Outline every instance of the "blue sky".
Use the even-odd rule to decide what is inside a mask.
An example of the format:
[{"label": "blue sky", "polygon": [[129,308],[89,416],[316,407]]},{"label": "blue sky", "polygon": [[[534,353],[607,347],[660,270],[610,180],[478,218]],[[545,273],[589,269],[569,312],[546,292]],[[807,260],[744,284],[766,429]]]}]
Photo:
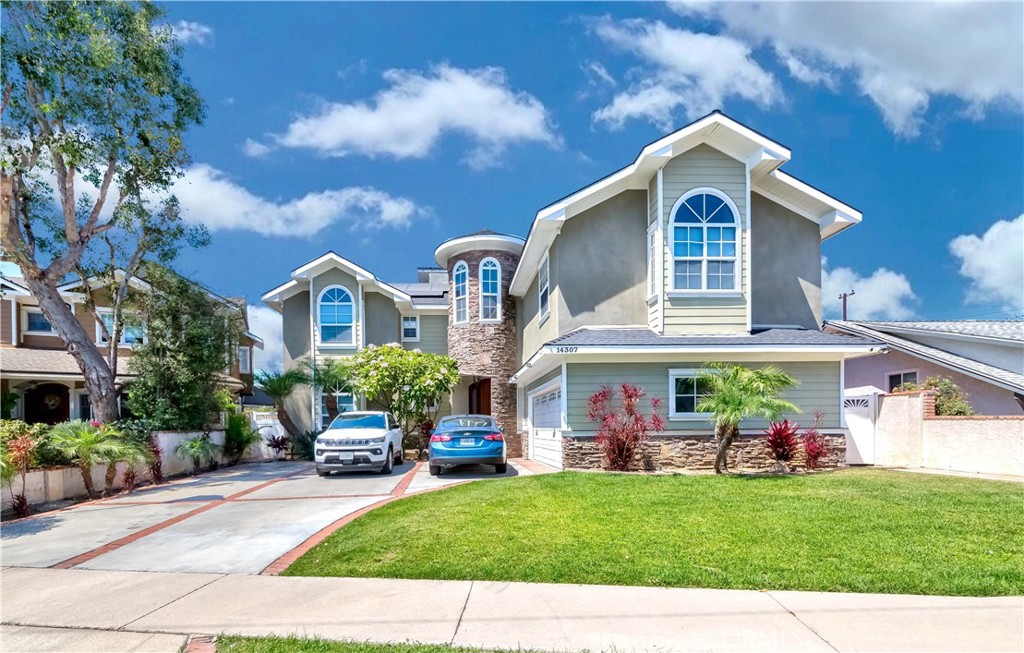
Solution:
[{"label": "blue sky", "polygon": [[[256,305],[262,293],[288,279],[288,271],[332,248],[389,281],[411,281],[416,266],[431,265],[434,246],[446,238],[483,228],[525,235],[538,208],[632,161],[640,147],[716,107],[791,148],[793,157],[784,169],[863,211],[864,223],[824,243],[826,314],[834,314],[838,290],[856,288],[850,311],[853,318],[931,319],[1020,316],[1024,289],[1024,168],[1022,4],[837,4],[701,5],[549,3],[496,4],[208,3],[168,3],[169,20],[185,45],[184,67],[208,103],[208,119],[187,138],[194,164],[176,190],[192,221],[207,223],[214,237],[211,247],[183,254],[178,268],[223,294],[245,296]],[[273,340],[273,320],[264,311],[255,319]]]}]

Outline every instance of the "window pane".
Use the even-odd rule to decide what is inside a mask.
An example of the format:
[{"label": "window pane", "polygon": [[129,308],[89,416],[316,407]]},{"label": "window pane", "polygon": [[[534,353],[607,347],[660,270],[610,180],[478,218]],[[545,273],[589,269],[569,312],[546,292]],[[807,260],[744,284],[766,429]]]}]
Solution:
[{"label": "window pane", "polygon": [[680,289],[701,289],[701,261],[675,261],[675,288]]},{"label": "window pane", "polygon": [[141,344],[144,340],[145,332],[144,328],[137,326],[126,326],[124,328],[124,332],[122,337],[123,341],[129,344]]},{"label": "window pane", "polygon": [[321,333],[322,341],[328,343],[352,343],[352,326],[321,325]]},{"label": "window pane", "polygon": [[692,395],[694,392],[694,379],[690,377],[684,377],[682,378],[676,378],[675,383],[676,394],[688,394]]},{"label": "window pane", "polygon": [[547,312],[549,299],[548,292],[548,288],[542,288],[540,295],[540,311],[543,315],[543,313]]},{"label": "window pane", "polygon": [[675,413],[690,413],[695,412],[694,405],[695,407],[695,402],[693,396],[680,395],[675,398]]},{"label": "window pane", "polygon": [[482,319],[497,319],[498,315],[497,308],[497,302],[495,296],[485,295],[482,299]]},{"label": "window pane", "polygon": [[700,222],[703,215],[703,203],[700,196],[694,196],[686,200],[682,206],[676,211],[675,222]]},{"label": "window pane", "polygon": [[728,211],[728,207],[722,208],[725,202],[716,196],[708,194],[704,194],[705,210],[704,217],[706,221],[716,221],[717,215],[723,211]]},{"label": "window pane", "polygon": [[[724,205],[713,213],[709,210],[707,222],[710,224],[727,224],[735,222],[735,217],[731,209],[728,205]],[[717,198],[713,198],[716,202],[722,202]],[[709,201],[712,199],[710,196]]]},{"label": "window pane", "polygon": [[911,372],[903,374],[903,378],[902,383],[917,383],[917,372]]},{"label": "window pane", "polygon": [[467,305],[465,297],[457,297],[455,303],[455,318],[456,322],[463,322],[467,321]]}]

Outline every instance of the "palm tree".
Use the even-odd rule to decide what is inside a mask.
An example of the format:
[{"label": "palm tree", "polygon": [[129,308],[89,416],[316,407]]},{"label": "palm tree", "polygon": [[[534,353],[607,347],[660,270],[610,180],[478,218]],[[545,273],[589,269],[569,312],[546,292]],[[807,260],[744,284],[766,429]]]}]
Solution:
[{"label": "palm tree", "polygon": [[314,364],[309,358],[301,361],[306,382],[312,385],[319,391],[325,393],[325,406],[329,423],[339,414],[336,392],[351,392],[351,372],[349,366],[342,360],[335,358],[324,358]]},{"label": "palm tree", "polygon": [[125,440],[119,437],[119,433],[110,426],[82,420],[73,420],[55,425],[50,431],[48,437],[50,446],[73,460],[78,464],[86,491],[91,498],[97,498],[98,494],[95,489],[92,478],[92,467],[98,464],[122,460],[132,457],[135,448]]},{"label": "palm tree", "polygon": [[191,459],[193,463],[193,474],[198,474],[204,461],[209,460],[212,464],[220,447],[211,440],[209,434],[203,434],[185,440],[179,443],[175,449],[175,453],[180,456]]},{"label": "palm tree", "polygon": [[107,465],[105,476],[105,483],[104,494],[108,496],[114,494],[114,484],[116,480],[117,464],[123,462],[133,467],[151,460],[152,456],[147,444],[141,443],[116,432],[114,438],[120,446],[108,456],[102,456],[103,460]]},{"label": "palm tree", "polygon": [[284,402],[297,386],[309,382],[305,374],[296,368],[284,372],[261,370],[254,375],[255,384],[274,400],[277,410],[278,420],[293,439],[300,437],[300,432],[285,408]]},{"label": "palm tree", "polygon": [[768,365],[756,370],[737,365],[729,365],[718,363],[707,363],[698,374],[697,383],[703,390],[695,408],[699,412],[714,414],[717,449],[714,468],[716,474],[727,472],[727,451],[739,433],[739,424],[744,418],[757,417],[775,420],[781,412],[801,412],[797,405],[778,398],[781,392],[798,384],[795,379],[774,365]]}]

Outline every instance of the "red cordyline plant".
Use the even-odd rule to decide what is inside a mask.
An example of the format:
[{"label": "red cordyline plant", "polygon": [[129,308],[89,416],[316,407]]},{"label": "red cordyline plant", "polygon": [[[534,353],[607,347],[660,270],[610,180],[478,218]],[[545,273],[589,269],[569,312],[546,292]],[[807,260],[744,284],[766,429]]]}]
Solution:
[{"label": "red cordyline plant", "polygon": [[29,433],[23,433],[8,441],[7,446],[7,455],[11,465],[20,477],[21,483],[21,493],[14,494],[14,484],[12,483],[10,489],[12,500],[11,507],[15,517],[21,518],[28,515],[29,509],[26,492],[26,476],[33,459],[38,444]]},{"label": "red cordyline plant", "polygon": [[815,470],[819,468],[820,462],[830,451],[824,436],[818,431],[825,415],[824,411],[815,411],[814,416],[814,424],[803,432],[802,441],[806,459],[807,468],[811,470]]},{"label": "red cordyline plant", "polygon": [[588,419],[598,424],[596,439],[598,444],[603,450],[606,469],[614,471],[627,471],[631,466],[638,450],[648,438],[650,433],[665,430],[665,421],[657,412],[661,405],[660,399],[656,397],[650,400],[652,412],[649,416],[641,412],[640,403],[645,394],[642,387],[624,382],[620,387],[621,407],[614,406],[615,392],[611,387],[605,386],[588,398]]},{"label": "red cordyline plant", "polygon": [[769,428],[764,430],[767,449],[774,460],[785,465],[793,460],[799,450],[800,442],[798,435],[798,426],[787,420],[780,422],[770,422]]}]

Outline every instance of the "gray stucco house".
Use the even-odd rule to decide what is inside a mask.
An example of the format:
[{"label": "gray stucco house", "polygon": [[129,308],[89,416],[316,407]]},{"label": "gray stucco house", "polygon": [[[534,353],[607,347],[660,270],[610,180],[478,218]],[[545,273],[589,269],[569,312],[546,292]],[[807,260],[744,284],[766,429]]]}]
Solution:
[{"label": "gray stucco house", "polygon": [[[788,417],[808,423],[815,410],[824,412],[823,428],[835,444],[834,462],[841,462],[845,432],[842,407],[845,360],[881,352],[885,345],[875,339],[821,331],[821,242],[862,221],[859,211],[780,170],[791,157],[790,150],[717,111],[644,147],[631,164],[537,211],[526,239],[487,231],[447,240],[433,252],[437,267],[419,268],[416,283],[388,283],[332,251],[293,271],[289,280],[264,295],[262,300],[283,314],[285,366],[311,354],[342,357],[367,344],[393,342],[455,357],[463,380],[450,399],[449,411],[492,413],[504,427],[512,455],[523,455],[558,467],[595,465],[594,424],[586,419],[587,398],[602,386],[633,382],[664,401],[668,429],[648,446],[644,461],[651,467],[706,468],[714,454],[709,417],[695,413],[694,373],[705,361],[781,366],[801,382],[787,395],[805,414]],[[320,427],[323,399],[307,391],[294,394],[289,411],[302,428]],[[747,438],[736,447],[734,465],[757,468],[765,462],[756,438],[765,424],[753,421],[742,425]],[[359,397],[340,396],[339,405],[359,406]]]}]

